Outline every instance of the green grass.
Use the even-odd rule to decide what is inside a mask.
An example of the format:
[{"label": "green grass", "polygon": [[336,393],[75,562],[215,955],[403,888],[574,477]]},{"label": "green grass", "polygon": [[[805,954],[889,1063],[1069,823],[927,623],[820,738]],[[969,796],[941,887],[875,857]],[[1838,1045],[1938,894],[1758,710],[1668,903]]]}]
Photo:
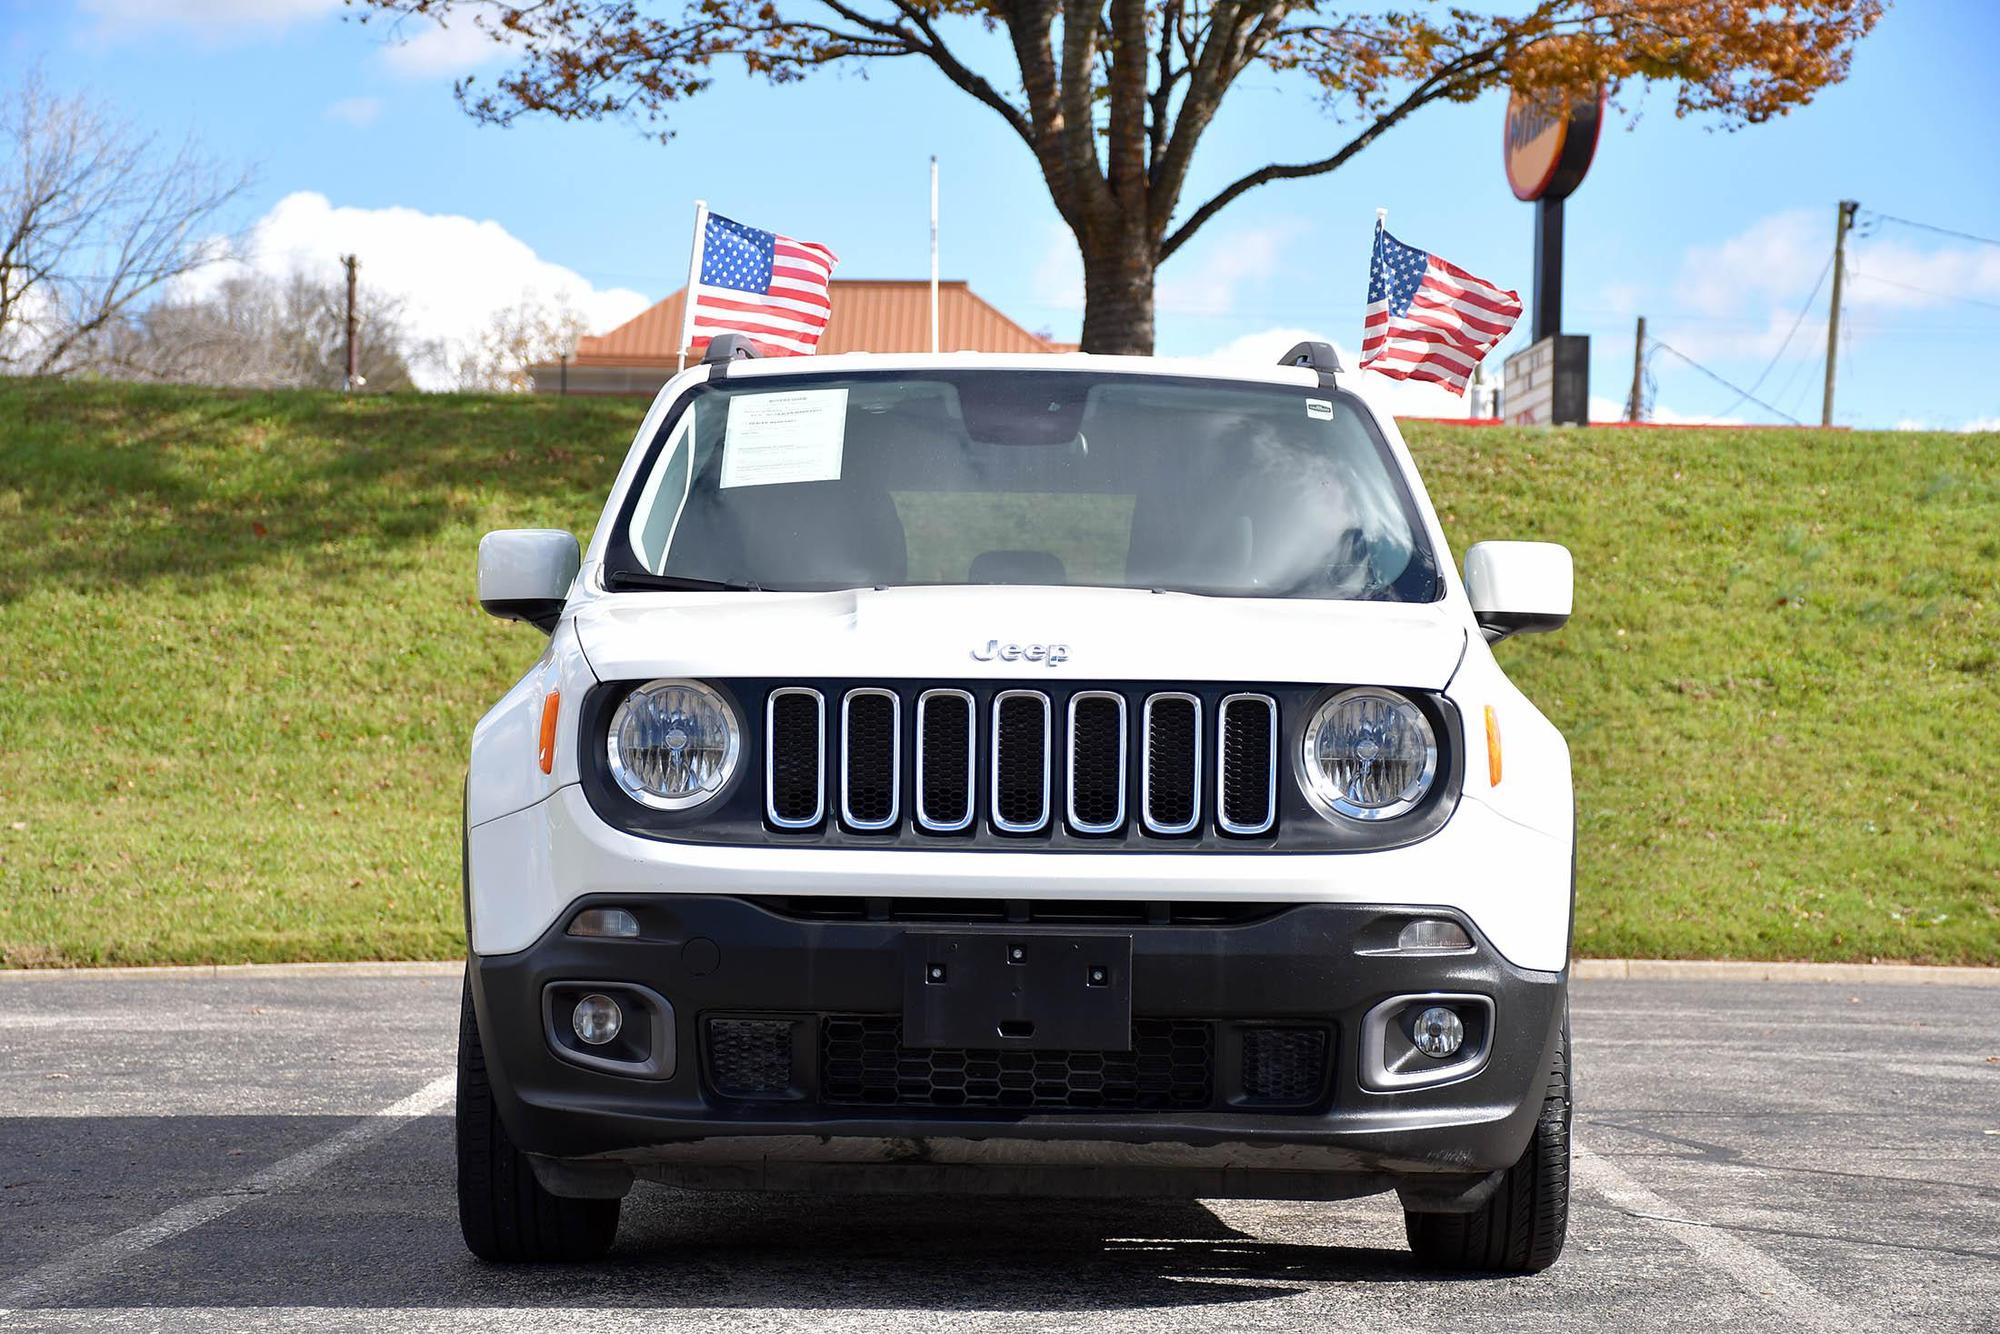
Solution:
[{"label": "green grass", "polygon": [[[456,818],[466,736],[477,715],[541,650],[539,635],[482,617],[472,597],[473,545],[486,528],[526,524],[588,529],[642,409],[638,402],[465,397],[373,398],[12,382],[0,386],[0,953],[7,966],[447,956],[460,951]],[[1591,954],[2000,962],[2000,592],[2000,438],[1718,430],[1543,433],[1413,426],[1410,432],[1455,545],[1495,536],[1561,539],[1579,558],[1580,610],[1567,631],[1502,646],[1503,663],[1571,737],[1582,829],[1578,949]]]}]

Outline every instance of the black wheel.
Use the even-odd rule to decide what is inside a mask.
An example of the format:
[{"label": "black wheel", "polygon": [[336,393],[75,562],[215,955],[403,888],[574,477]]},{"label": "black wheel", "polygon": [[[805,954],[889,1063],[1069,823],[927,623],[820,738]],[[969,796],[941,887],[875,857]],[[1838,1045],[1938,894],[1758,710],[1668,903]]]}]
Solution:
[{"label": "black wheel", "polygon": [[1561,1031],[1541,1113],[1527,1149],[1485,1204],[1471,1213],[1405,1213],[1410,1248],[1421,1263],[1440,1269],[1521,1274],[1540,1272],[1554,1263],[1561,1253],[1566,1232],[1570,1166],[1571,1092],[1567,1054],[1569,1034],[1567,1021]]},{"label": "black wheel", "polygon": [[614,1241],[622,1201],[618,1199],[570,1199],[551,1194],[539,1184],[525,1156],[513,1146],[495,1110],[468,980],[463,991],[458,1062],[456,1124],[458,1208],[462,1232],[468,1248],[481,1259],[502,1263],[587,1261],[603,1257]]}]

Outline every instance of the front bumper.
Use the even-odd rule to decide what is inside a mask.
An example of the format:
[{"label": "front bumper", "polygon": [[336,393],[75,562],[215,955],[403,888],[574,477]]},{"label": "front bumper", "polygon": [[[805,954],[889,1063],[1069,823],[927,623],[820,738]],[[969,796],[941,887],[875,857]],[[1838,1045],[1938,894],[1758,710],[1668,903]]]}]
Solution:
[{"label": "front bumper", "polygon": [[[1026,1193],[1187,1194],[1312,1199],[1432,1185],[1446,1195],[1476,1186],[1520,1157],[1534,1128],[1565,1009],[1567,974],[1521,970],[1505,960],[1462,916],[1475,948],[1456,954],[1379,953],[1408,918],[1452,913],[1364,904],[1273,904],[1265,915],[1237,923],[968,923],[947,904],[935,919],[826,920],[785,907],[728,896],[660,895],[577,902],[632,906],[643,924],[639,940],[568,937],[567,914],[523,952],[472,957],[470,975],[483,1045],[501,1116],[518,1147],[548,1163],[546,1180],[590,1192],[589,1172],[632,1172],[691,1185],[831,1189],[997,1189]],[[833,1096],[827,1016],[887,1023],[904,1012],[908,932],[1003,933],[1009,941],[1130,939],[1130,1009],[1134,1022],[1209,1033],[1207,1097],[1120,1108],[868,1105]],[[1364,1086],[1360,1046],[1367,1012],[1390,997],[1431,993],[1486,998],[1492,1015],[1484,1063],[1451,1083],[1385,1092]],[[671,1075],[640,1079],[593,1068],[559,1053],[546,1003],[552,983],[643,987],[671,1009]],[[781,1097],[724,1097],[711,1067],[711,1018],[778,1015],[798,1020],[790,1086]],[[1243,1033],[1272,1024],[1327,1034],[1325,1078],[1306,1103],[1276,1109],[1243,1097]]]}]

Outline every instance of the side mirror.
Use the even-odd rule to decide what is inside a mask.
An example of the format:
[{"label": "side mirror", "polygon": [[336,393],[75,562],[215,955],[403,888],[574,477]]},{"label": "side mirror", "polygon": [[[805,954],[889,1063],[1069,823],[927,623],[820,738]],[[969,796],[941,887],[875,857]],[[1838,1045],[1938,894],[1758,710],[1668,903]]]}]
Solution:
[{"label": "side mirror", "polygon": [[1466,554],[1464,571],[1466,591],[1476,619],[1490,644],[1517,633],[1547,632],[1561,628],[1571,616],[1573,597],[1573,560],[1568,548],[1551,542],[1493,541],[1474,544]]},{"label": "side mirror", "polygon": [[578,540],[567,531],[539,529],[489,531],[481,540],[478,551],[477,592],[482,609],[496,617],[527,622],[552,634],[581,563]]}]

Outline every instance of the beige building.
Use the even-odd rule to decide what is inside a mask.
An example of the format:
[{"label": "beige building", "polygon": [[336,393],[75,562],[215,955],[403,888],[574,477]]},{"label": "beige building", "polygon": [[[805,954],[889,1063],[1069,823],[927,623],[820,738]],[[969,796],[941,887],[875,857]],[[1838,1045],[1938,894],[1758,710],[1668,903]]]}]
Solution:
[{"label": "beige building", "polygon": [[[676,370],[684,291],[671,295],[607,334],[583,337],[568,364],[545,364],[531,367],[537,392],[588,394],[653,394]],[[818,351],[828,354],[853,351],[914,352],[930,350],[929,280],[832,280],[830,290],[832,314]],[[1053,342],[1018,325],[959,281],[941,282],[939,302],[940,349],[947,351],[1031,352],[1072,352],[1077,345]]]}]

